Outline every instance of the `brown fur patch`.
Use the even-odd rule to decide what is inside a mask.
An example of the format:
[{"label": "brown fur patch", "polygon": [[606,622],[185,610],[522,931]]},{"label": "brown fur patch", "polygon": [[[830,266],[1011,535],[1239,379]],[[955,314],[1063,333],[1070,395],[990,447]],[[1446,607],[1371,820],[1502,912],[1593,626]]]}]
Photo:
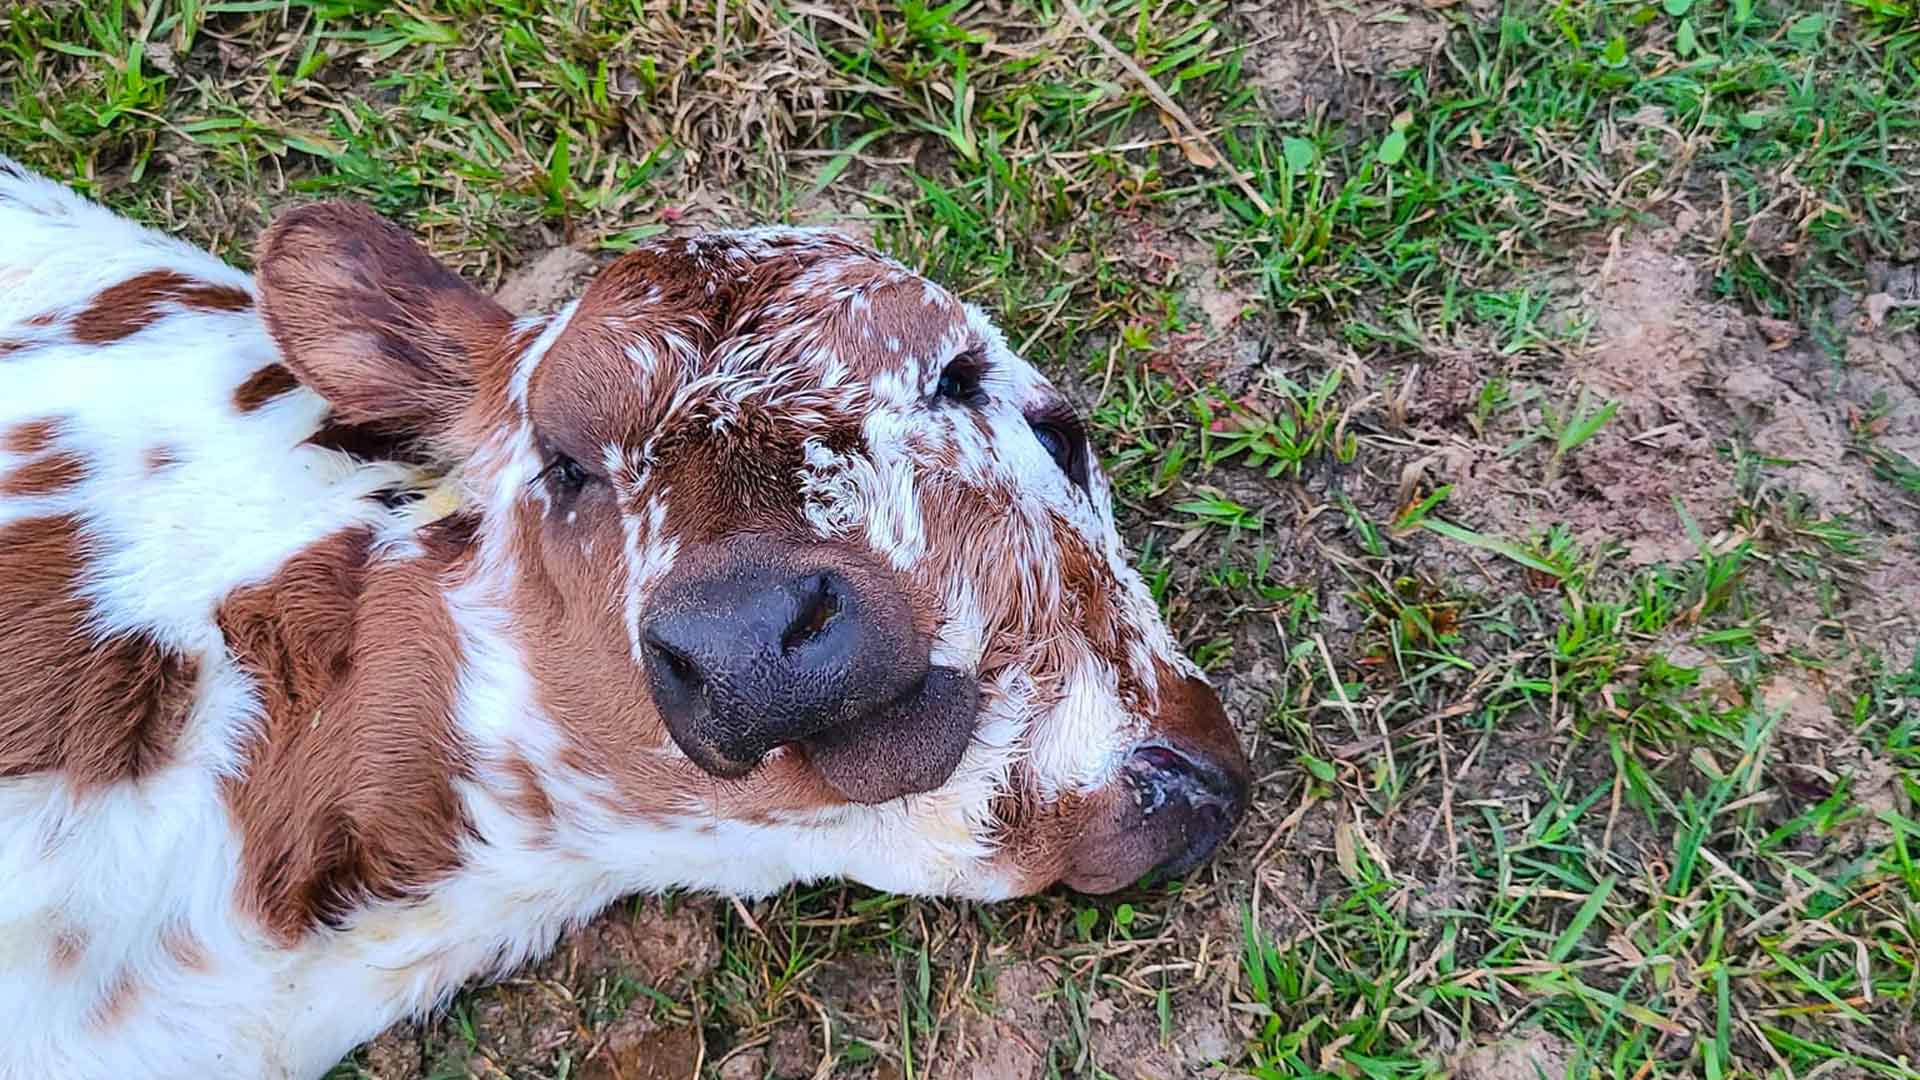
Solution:
[{"label": "brown fur patch", "polygon": [[233,397],[235,407],[242,413],[250,413],[256,411],[273,399],[297,389],[299,384],[292,372],[283,365],[275,363],[265,366],[255,372],[235,390]]},{"label": "brown fur patch", "polygon": [[245,290],[200,281],[171,270],[154,270],[140,274],[102,290],[72,320],[71,331],[75,340],[82,344],[97,345],[119,341],[158,321],[163,315],[163,304],[172,303],[188,308],[218,311],[239,311],[251,306],[252,297]]},{"label": "brown fur patch", "polygon": [[555,808],[546,790],[538,769],[524,757],[516,755],[507,760],[505,766],[514,786],[505,797],[510,807],[529,822],[543,828],[551,824],[555,816]]},{"label": "brown fur patch", "polygon": [[413,451],[412,438],[405,433],[388,430],[379,425],[359,425],[328,422],[305,440],[305,444],[342,453],[368,461],[409,461],[420,460],[421,456]]},{"label": "brown fur patch", "polygon": [[138,999],[141,986],[131,967],[122,966],[104,987],[100,996],[89,1010],[86,1019],[86,1025],[94,1034],[106,1034],[127,1018]]},{"label": "brown fur patch", "polygon": [[165,924],[160,939],[162,949],[171,960],[184,969],[196,972],[206,972],[209,966],[207,953],[204,945],[195,934],[183,916],[176,915]]},{"label": "brown fur patch", "polygon": [[266,322],[290,370],[335,407],[336,421],[344,424],[395,423],[422,432],[437,432],[453,422],[471,397],[476,358],[494,354],[512,326],[512,315],[433,258],[413,238],[363,205],[322,201],[296,207],[279,216],[261,238],[257,272]]},{"label": "brown fur patch", "polygon": [[180,459],[176,448],[164,445],[158,445],[148,449],[144,458],[145,469],[150,473],[160,472],[178,463]]},{"label": "brown fur patch", "polygon": [[63,422],[57,418],[45,418],[19,424],[0,435],[0,451],[22,455],[36,455],[44,452],[51,447],[63,429]]},{"label": "brown fur patch", "polygon": [[165,764],[185,724],[198,685],[199,659],[171,652],[141,634],[119,634],[97,641],[87,624],[91,609],[80,593],[80,576],[87,562],[88,542],[78,521],[65,516],[21,520],[0,530],[0,609],[8,623],[0,639],[0,777],[62,771],[77,788],[86,789],[138,778]]},{"label": "brown fur patch", "polygon": [[279,940],[290,941],[321,925],[331,925],[369,901],[411,897],[459,865],[458,845],[470,829],[452,783],[467,770],[451,717],[458,662],[456,632],[437,585],[438,566],[430,561],[382,562],[371,559],[371,531],[355,528],[332,536],[291,559],[272,580],[230,595],[216,619],[239,663],[255,678],[264,704],[262,731],[250,748],[246,777],[228,786],[227,799],[242,836],[242,886],[247,907]]},{"label": "brown fur patch", "polygon": [[77,485],[86,478],[88,470],[86,459],[77,453],[61,453],[35,458],[0,477],[0,496],[21,498],[51,495]]},{"label": "brown fur patch", "polygon": [[71,929],[63,929],[55,935],[51,952],[50,963],[52,970],[58,974],[73,969],[85,952],[88,944],[88,938],[84,933]]}]

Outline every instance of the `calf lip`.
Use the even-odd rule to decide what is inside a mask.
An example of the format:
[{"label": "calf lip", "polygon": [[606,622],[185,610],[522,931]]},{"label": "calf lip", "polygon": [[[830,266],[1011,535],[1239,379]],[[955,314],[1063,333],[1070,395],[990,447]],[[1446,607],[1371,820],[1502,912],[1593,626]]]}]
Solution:
[{"label": "calf lip", "polygon": [[890,704],[862,718],[798,741],[826,783],[852,802],[870,805],[936,789],[945,784],[959,767],[978,724],[980,697],[978,680],[970,674],[952,667],[933,666],[913,688]]}]

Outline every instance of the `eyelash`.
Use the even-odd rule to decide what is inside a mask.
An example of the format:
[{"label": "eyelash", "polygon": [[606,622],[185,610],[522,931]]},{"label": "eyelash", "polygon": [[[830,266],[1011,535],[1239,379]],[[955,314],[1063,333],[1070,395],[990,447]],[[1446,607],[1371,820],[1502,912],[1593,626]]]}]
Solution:
[{"label": "eyelash", "polygon": [[[1069,481],[1085,492],[1088,488],[1088,474],[1084,433],[1077,418],[1068,413],[1049,413],[1027,418],[1034,436]],[[935,399],[976,407],[984,404],[988,398],[981,384],[986,368],[986,360],[977,349],[968,349],[957,356],[942,370],[934,392]]]},{"label": "eyelash", "polygon": [[987,363],[978,350],[968,348],[949,362],[942,371],[935,390],[935,398],[973,406],[984,404],[987,395],[981,385]]},{"label": "eyelash", "polygon": [[1067,415],[1044,415],[1038,418],[1028,417],[1028,423],[1037,440],[1072,484],[1084,491],[1088,490],[1089,481],[1086,457],[1086,440],[1077,418]]},{"label": "eyelash", "polygon": [[576,460],[562,453],[556,453],[552,461],[533,478],[531,485],[537,485],[550,479],[556,480],[558,484],[568,491],[577,492],[593,477]]}]

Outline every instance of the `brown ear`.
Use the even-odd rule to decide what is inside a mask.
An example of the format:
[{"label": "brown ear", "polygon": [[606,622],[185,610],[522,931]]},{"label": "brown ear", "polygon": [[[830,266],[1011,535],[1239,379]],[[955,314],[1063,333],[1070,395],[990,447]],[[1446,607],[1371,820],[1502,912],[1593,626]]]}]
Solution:
[{"label": "brown ear", "polygon": [[262,237],[256,273],[264,316],[285,362],[301,382],[328,399],[341,422],[420,430],[439,430],[457,417],[472,395],[475,365],[488,348],[502,340],[513,317],[503,308],[429,255],[413,238],[365,206],[339,201],[298,206],[280,215]]}]

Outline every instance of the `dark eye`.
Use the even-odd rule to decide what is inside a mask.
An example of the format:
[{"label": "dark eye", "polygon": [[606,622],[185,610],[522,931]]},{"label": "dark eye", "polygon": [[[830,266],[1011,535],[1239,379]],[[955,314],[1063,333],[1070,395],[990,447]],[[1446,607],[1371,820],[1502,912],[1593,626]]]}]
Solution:
[{"label": "dark eye", "polygon": [[564,454],[556,453],[553,459],[541,474],[541,478],[549,479],[564,493],[573,493],[579,491],[593,476],[574,459]]},{"label": "dark eye", "polygon": [[942,371],[935,391],[936,397],[966,405],[977,405],[983,403],[985,395],[981,385],[987,364],[984,357],[977,349],[968,349],[949,362]]},{"label": "dark eye", "polygon": [[1036,439],[1071,482],[1084,491],[1088,485],[1088,465],[1085,433],[1078,419],[1068,412],[1062,410],[1028,418],[1029,425]]}]

